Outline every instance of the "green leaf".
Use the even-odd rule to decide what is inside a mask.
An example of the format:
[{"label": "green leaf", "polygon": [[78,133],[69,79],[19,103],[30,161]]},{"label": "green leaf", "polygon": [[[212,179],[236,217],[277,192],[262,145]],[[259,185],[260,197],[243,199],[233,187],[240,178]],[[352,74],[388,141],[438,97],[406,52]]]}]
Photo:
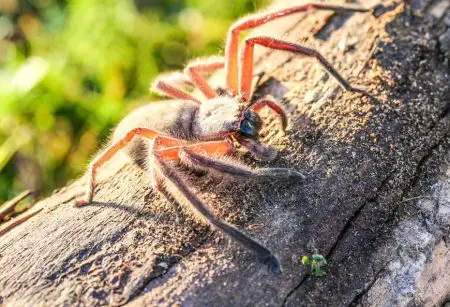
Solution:
[{"label": "green leaf", "polygon": [[308,256],[303,256],[302,259],[302,264],[306,265],[311,263],[311,262]]},{"label": "green leaf", "polygon": [[314,254],[313,256],[312,254],[312,259],[318,263],[323,264],[327,264],[327,262],[324,256],[323,256],[319,254]]},{"label": "green leaf", "polygon": [[318,267],[317,267],[313,270],[312,271],[312,275],[316,277],[321,277],[326,275],[326,272],[320,268]]}]

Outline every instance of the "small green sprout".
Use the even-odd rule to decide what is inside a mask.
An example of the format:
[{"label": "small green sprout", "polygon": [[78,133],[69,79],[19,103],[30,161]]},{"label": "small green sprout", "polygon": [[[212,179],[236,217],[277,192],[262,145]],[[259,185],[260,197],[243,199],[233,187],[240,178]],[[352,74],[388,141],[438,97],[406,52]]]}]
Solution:
[{"label": "small green sprout", "polygon": [[310,265],[311,270],[311,274],[316,277],[321,277],[327,274],[326,273],[321,267],[322,267],[327,264],[325,257],[319,254],[313,254],[311,259],[307,256],[303,256],[302,259],[302,264],[305,265]]}]

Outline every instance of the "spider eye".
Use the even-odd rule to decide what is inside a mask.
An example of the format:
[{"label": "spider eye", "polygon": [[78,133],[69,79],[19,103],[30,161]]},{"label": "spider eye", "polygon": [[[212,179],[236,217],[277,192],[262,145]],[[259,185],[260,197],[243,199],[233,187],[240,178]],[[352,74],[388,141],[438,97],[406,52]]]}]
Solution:
[{"label": "spider eye", "polygon": [[241,135],[248,137],[253,137],[253,138],[258,136],[258,133],[261,127],[261,121],[257,115],[253,112],[249,111],[245,111],[244,117],[241,123],[240,130]]},{"label": "spider eye", "polygon": [[249,120],[245,119],[244,119],[241,124],[240,130],[241,134],[245,136],[250,137],[254,136],[254,128],[252,124],[251,124]]}]

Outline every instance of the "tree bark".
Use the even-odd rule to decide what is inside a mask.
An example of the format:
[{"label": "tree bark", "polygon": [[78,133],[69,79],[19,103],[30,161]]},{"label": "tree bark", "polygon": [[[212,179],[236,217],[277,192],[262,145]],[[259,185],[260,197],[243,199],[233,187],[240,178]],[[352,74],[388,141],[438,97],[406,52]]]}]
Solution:
[{"label": "tree bark", "polygon": [[[314,305],[329,306],[352,305],[443,305],[450,295],[449,271],[450,267],[450,169],[449,165],[450,111],[450,14],[447,0],[412,0],[407,2],[383,1],[372,13],[338,14],[324,11],[295,15],[267,25],[254,32],[305,44],[318,49],[351,83],[365,88],[373,97],[343,91],[332,77],[328,76],[314,60],[276,51],[259,48],[256,63],[262,74],[255,96],[272,95],[284,104],[291,118],[290,129],[285,135],[279,132],[276,117],[264,131],[262,140],[280,149],[279,159],[270,163],[256,161],[247,154],[236,154],[247,164],[260,167],[292,167],[308,173],[307,181],[260,182],[186,173],[186,179],[219,216],[243,230],[278,254],[284,268],[283,274],[272,274],[247,251],[191,215],[189,209],[183,209],[184,218],[179,221],[171,205],[152,191],[147,173],[120,157],[101,169],[94,204],[80,208],[73,207],[75,198],[83,194],[85,181],[79,180],[38,203],[32,210],[43,210],[0,238],[0,302],[12,306],[35,305],[120,305],[245,306]],[[302,255],[322,254],[328,261],[324,278],[311,276],[309,268],[301,264]],[[366,1],[365,6],[374,6],[378,1]]]}]

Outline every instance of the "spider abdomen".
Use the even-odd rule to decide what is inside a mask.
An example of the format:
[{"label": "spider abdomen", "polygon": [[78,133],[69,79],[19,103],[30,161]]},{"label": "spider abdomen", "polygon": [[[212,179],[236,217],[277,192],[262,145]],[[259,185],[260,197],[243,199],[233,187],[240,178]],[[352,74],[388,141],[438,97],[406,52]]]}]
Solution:
[{"label": "spider abdomen", "polygon": [[[181,100],[170,100],[172,101],[153,102],[137,109],[128,115],[119,123],[114,132],[112,142],[115,143],[128,133],[131,129],[142,128],[152,129],[183,140],[193,140],[192,125],[192,121],[198,109],[196,102]],[[127,155],[136,163],[142,167],[148,161],[149,147],[149,143],[148,139],[138,136],[136,136],[124,150]]]}]

